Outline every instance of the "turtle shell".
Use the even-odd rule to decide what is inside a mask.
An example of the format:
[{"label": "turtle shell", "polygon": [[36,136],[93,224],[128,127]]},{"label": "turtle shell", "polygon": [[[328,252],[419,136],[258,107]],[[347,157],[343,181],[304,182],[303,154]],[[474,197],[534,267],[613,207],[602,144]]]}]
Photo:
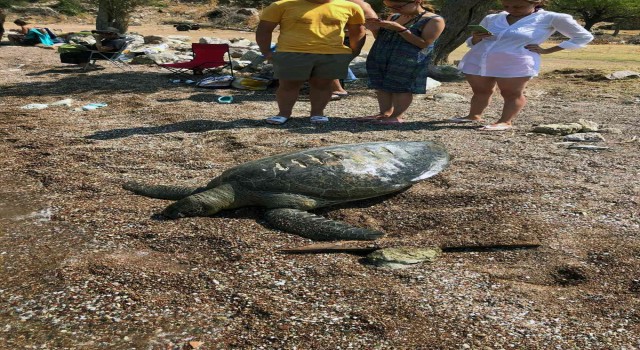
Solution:
[{"label": "turtle shell", "polygon": [[234,188],[254,192],[283,193],[303,195],[335,202],[356,200],[374,197],[402,190],[419,181],[435,175],[445,168],[449,160],[448,154],[442,146],[433,142],[380,142],[340,145],[310,149],[298,152],[281,154],[248,162],[227,170],[207,185],[208,189],[224,183],[232,184]]}]

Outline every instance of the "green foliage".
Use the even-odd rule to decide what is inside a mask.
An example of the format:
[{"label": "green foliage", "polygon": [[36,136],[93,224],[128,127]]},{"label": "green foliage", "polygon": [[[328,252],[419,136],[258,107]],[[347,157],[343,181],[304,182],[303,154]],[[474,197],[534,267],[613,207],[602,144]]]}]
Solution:
[{"label": "green foliage", "polygon": [[629,19],[640,18],[640,1],[636,0],[554,0],[549,7],[550,10],[555,11],[568,13],[576,16],[582,19],[585,23],[585,28],[590,29],[595,24],[601,22],[618,22],[622,20]]},{"label": "green foliage", "polygon": [[24,5],[25,3],[24,1],[18,0],[0,0],[0,8],[9,8],[13,5],[19,6],[20,5]]},{"label": "green foliage", "polygon": [[75,16],[85,11],[81,5],[79,0],[60,0],[58,4],[52,7],[61,13],[67,15],[71,16]]}]

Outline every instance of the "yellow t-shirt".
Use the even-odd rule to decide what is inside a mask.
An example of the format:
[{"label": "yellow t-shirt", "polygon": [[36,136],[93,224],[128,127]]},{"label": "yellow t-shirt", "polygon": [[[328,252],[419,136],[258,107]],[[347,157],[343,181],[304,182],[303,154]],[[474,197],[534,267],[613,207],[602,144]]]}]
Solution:
[{"label": "yellow t-shirt", "polygon": [[280,32],[277,44],[277,52],[294,52],[324,54],[351,54],[351,49],[343,44],[344,38],[344,27],[348,24],[364,24],[364,14],[360,6],[345,0],[333,0],[328,3],[319,4],[304,0],[283,0],[272,3],[264,9],[260,17],[261,20],[280,24]]}]

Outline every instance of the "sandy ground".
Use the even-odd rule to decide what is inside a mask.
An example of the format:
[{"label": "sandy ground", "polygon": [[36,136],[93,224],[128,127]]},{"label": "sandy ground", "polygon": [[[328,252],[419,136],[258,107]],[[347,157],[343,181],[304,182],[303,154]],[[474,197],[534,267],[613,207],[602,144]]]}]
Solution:
[{"label": "sandy ground", "polygon": [[[572,74],[548,74],[532,82],[527,93],[530,102],[511,132],[481,133],[472,125],[452,125],[442,120],[466,112],[471,92],[465,83],[447,83],[436,91],[462,94],[468,101],[444,102],[417,96],[401,127],[364,125],[350,119],[376,111],[375,97],[361,84],[349,85],[350,97],[328,105],[329,124],[312,126],[305,117],[309,107],[304,95],[296,107],[295,118],[283,126],[267,126],[262,119],[277,112],[272,91],[204,90],[168,83],[169,77],[157,68],[137,66],[127,73],[112,67],[86,73],[62,65],[53,51],[36,48],[0,46],[0,170],[0,349],[177,349],[202,342],[201,349],[630,349],[640,347],[640,229],[639,84],[635,81],[589,81]],[[261,208],[230,210],[211,217],[166,221],[157,215],[169,202],[136,196],[120,188],[128,180],[173,184],[202,185],[231,166],[270,155],[325,145],[387,140],[431,140],[443,143],[454,159],[443,173],[393,197],[315,211],[327,217],[387,232],[376,244],[383,247],[540,243],[538,250],[443,254],[437,262],[400,270],[386,270],[362,264],[360,256],[345,254],[286,255],[277,250],[311,244],[309,240],[272,229],[263,221]],[[569,150],[560,137],[531,133],[533,124],[576,121],[582,117],[621,132],[603,134],[610,150],[600,152]],[[75,99],[72,108],[58,107],[35,111],[19,108],[29,103],[50,103],[65,98]],[[72,110],[89,102],[107,102],[108,107],[80,113]],[[234,94],[236,103],[227,106],[213,103],[217,95]],[[485,117],[495,121],[502,102],[497,97]]]}]

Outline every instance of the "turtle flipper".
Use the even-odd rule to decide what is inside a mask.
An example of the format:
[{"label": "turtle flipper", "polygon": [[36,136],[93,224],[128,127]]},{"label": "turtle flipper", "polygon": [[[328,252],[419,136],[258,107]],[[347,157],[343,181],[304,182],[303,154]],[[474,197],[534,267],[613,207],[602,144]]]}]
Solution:
[{"label": "turtle flipper", "polygon": [[266,212],[265,217],[268,223],[278,229],[307,238],[320,241],[339,240],[374,240],[384,235],[382,232],[363,228],[354,227],[344,223],[328,219],[302,210],[286,208],[270,209]]},{"label": "turtle flipper", "polygon": [[136,194],[159,199],[180,200],[205,189],[194,187],[186,187],[163,185],[147,185],[135,182],[127,182],[121,187]]}]

